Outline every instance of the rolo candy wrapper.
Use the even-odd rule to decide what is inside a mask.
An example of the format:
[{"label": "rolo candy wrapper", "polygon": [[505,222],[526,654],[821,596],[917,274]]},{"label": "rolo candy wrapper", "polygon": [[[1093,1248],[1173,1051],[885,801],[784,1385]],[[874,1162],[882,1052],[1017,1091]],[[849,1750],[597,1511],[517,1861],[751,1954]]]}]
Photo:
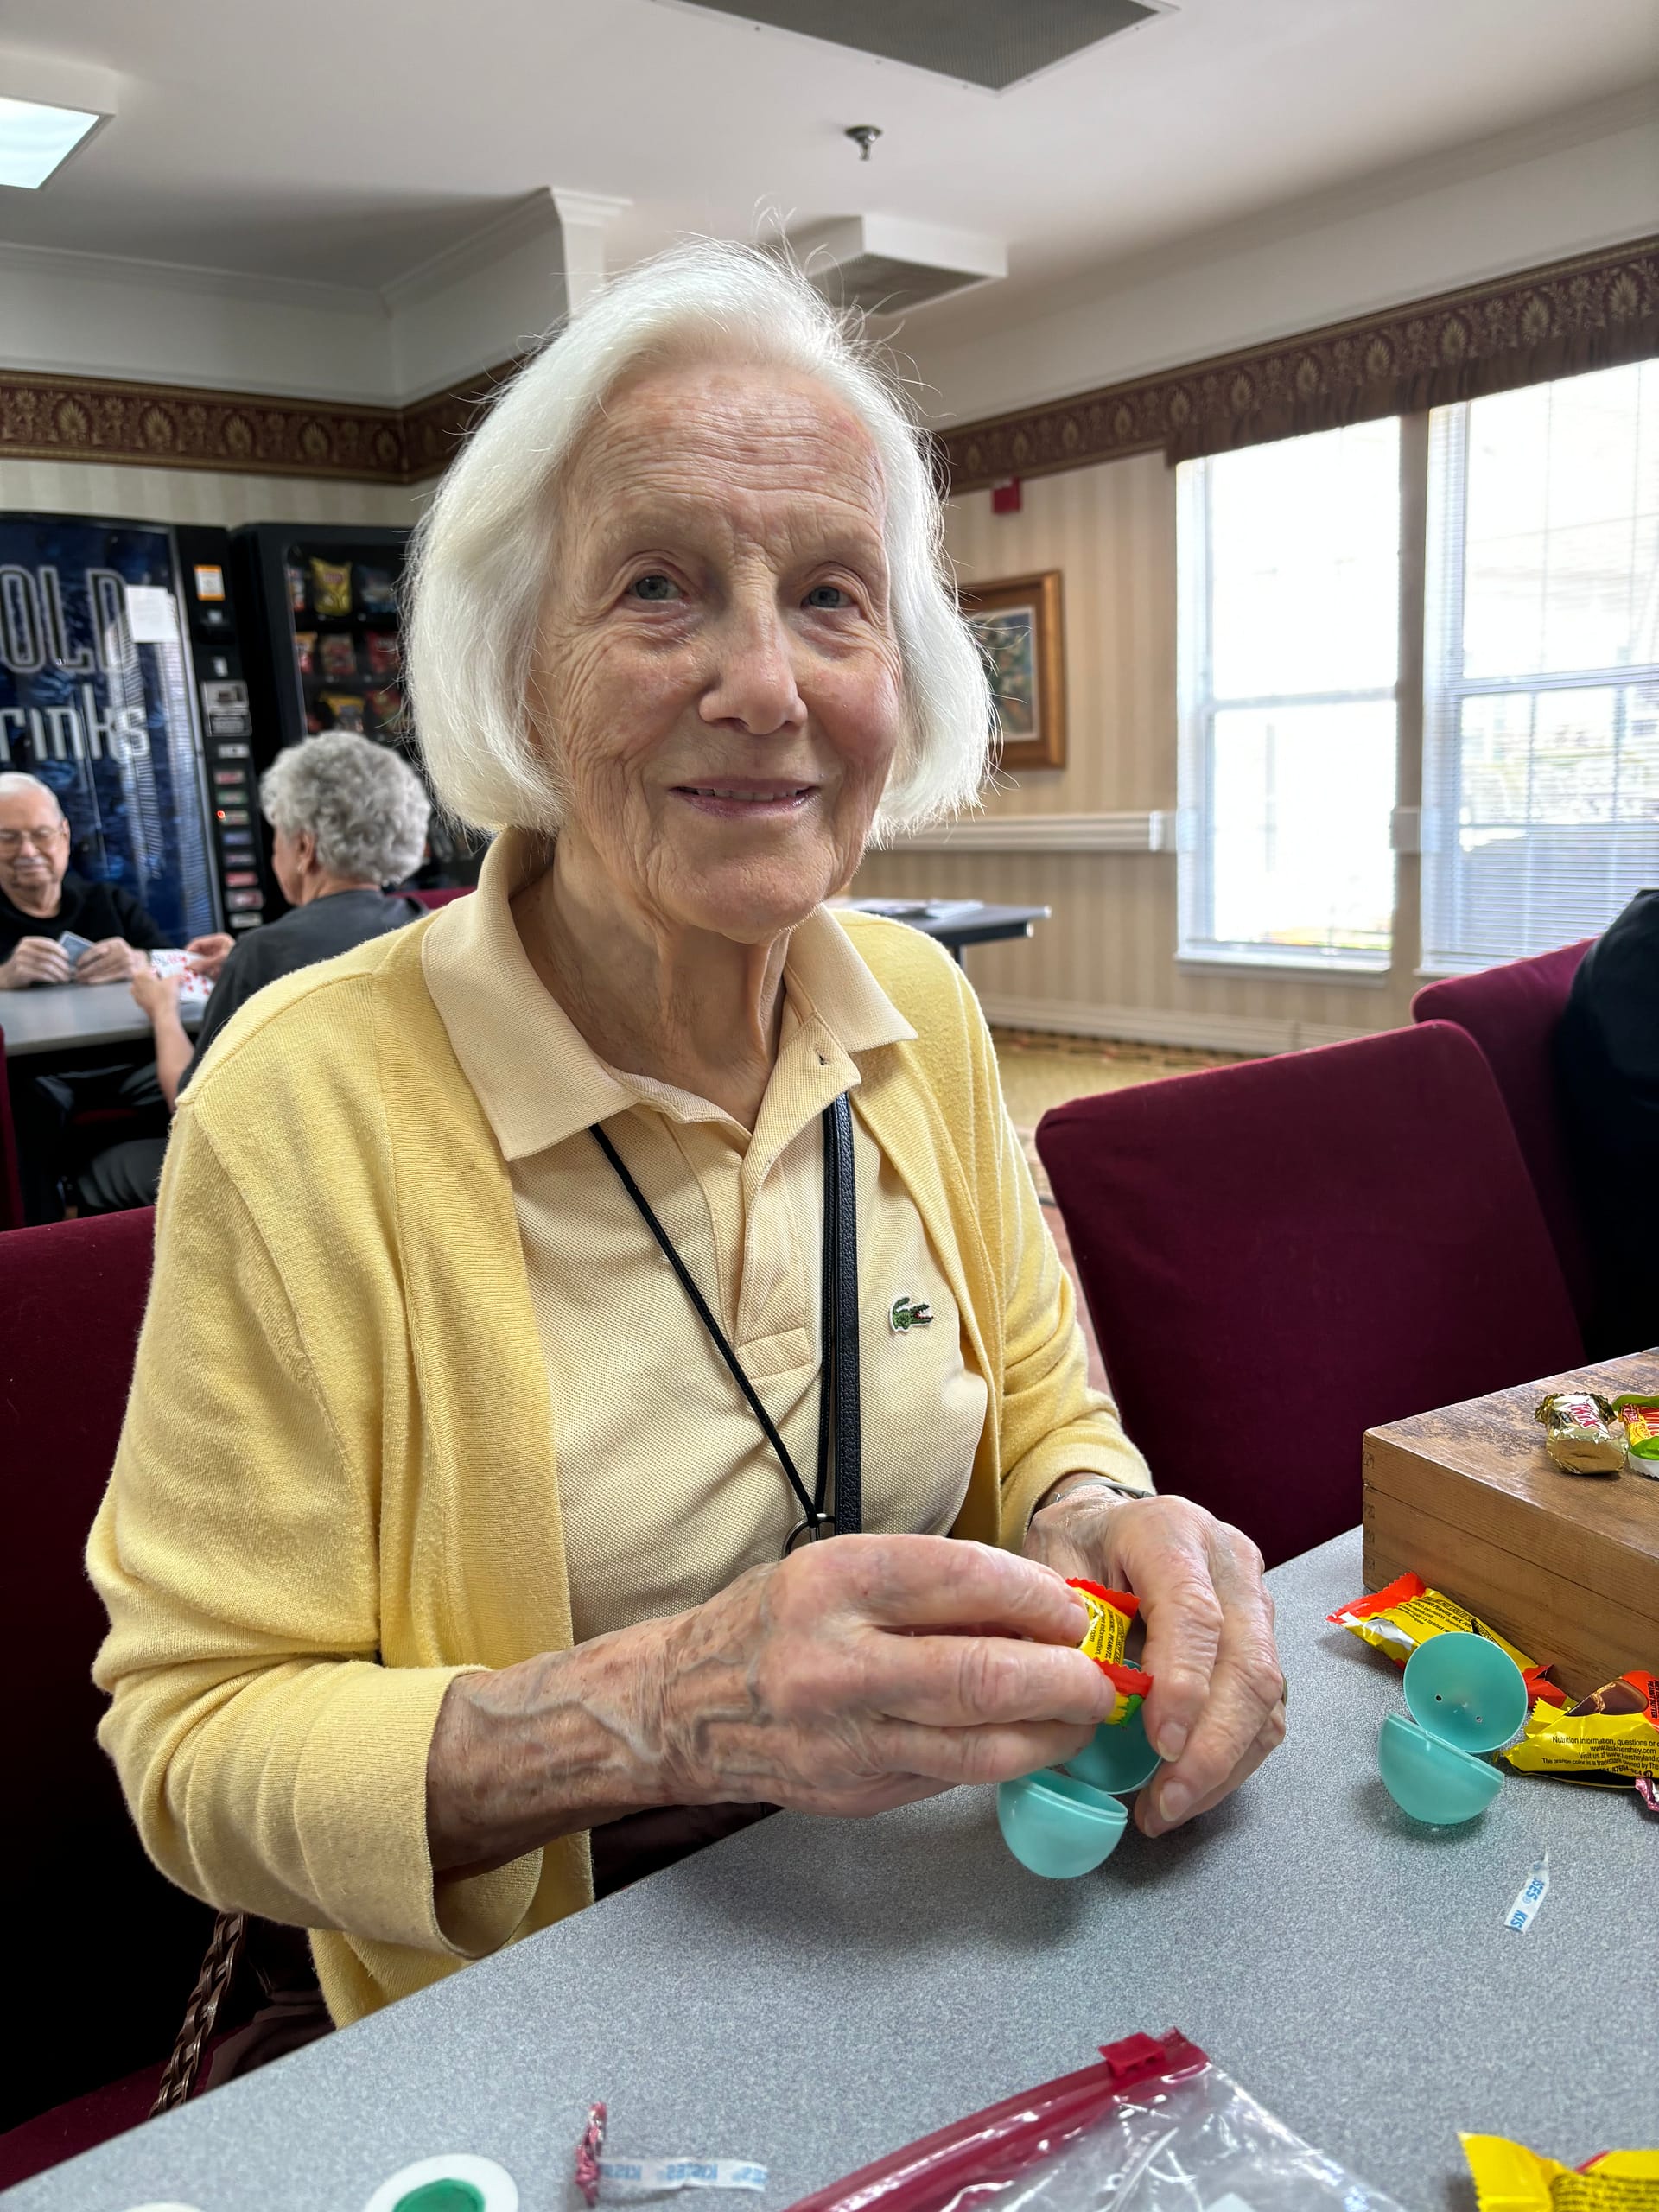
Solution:
[{"label": "rolo candy wrapper", "polygon": [[1529,1706],[1540,1699],[1553,1707],[1566,1707],[1567,1694],[1548,1678],[1548,1668],[1534,1662],[1488,1624],[1444,1594],[1429,1588],[1417,1574],[1408,1572],[1375,1594],[1352,1602],[1327,1617],[1330,1623],[1346,1628],[1403,1668],[1417,1648],[1435,1636],[1448,1632],[1473,1633],[1495,1643],[1513,1661],[1525,1680]]},{"label": "rolo candy wrapper", "polygon": [[1611,1403],[1624,1429],[1627,1441],[1628,1463],[1632,1471],[1659,1480],[1659,1394],[1623,1394],[1615,1397]]},{"label": "rolo candy wrapper", "polygon": [[1548,1395],[1535,1409],[1535,1418],[1545,1427],[1548,1455],[1562,1471],[1580,1475],[1618,1475],[1625,1461],[1625,1433],[1611,1402],[1594,1391],[1573,1390]]},{"label": "rolo candy wrapper", "polygon": [[1077,1592],[1090,1613],[1089,1627],[1079,1648],[1099,1666],[1118,1694],[1103,1725],[1119,1726],[1138,1711],[1153,1686],[1153,1677],[1125,1662],[1128,1628],[1139,1611],[1139,1600],[1135,1595],[1113,1591],[1085,1580],[1068,1579],[1068,1586]]},{"label": "rolo candy wrapper", "polygon": [[1659,2150],[1608,2151],[1573,2169],[1506,2139],[1464,2133],[1460,2138],[1473,2181],[1479,2212],[1659,2212]]},{"label": "rolo candy wrapper", "polygon": [[1627,1789],[1640,1778],[1659,1779],[1659,1676],[1634,1670],[1605,1685],[1564,1713],[1541,1705],[1533,1707],[1520,1739],[1497,1756],[1517,1770],[1553,1776],[1595,1786]]}]

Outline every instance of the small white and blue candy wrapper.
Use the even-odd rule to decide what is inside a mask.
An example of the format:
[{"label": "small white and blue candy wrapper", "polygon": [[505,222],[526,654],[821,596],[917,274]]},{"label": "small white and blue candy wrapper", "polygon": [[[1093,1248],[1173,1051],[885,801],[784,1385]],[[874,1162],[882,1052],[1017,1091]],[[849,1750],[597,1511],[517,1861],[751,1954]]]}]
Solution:
[{"label": "small white and blue candy wrapper", "polygon": [[1548,1857],[1546,1849],[1533,1864],[1527,1880],[1504,1918],[1504,1926],[1522,1933],[1529,1929],[1541,1907],[1549,1886]]},{"label": "small white and blue candy wrapper", "polygon": [[597,2162],[601,2183],[651,2194],[693,2187],[727,2190],[765,2190],[768,2177],[767,2167],[750,2161],[734,2158],[635,2158],[604,2156]]}]

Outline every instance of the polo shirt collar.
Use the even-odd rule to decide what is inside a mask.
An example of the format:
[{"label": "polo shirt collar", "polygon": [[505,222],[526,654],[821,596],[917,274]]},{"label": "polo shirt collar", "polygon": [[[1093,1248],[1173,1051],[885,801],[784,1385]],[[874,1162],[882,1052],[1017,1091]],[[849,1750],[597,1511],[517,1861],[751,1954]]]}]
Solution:
[{"label": "polo shirt collar", "polygon": [[[535,833],[509,830],[496,839],[486,856],[475,893],[441,908],[424,931],[422,950],[424,979],[459,1061],[508,1163],[542,1151],[640,1103],[640,1090],[618,1081],[538,978],[518,935],[510,899],[548,865],[549,844]],[[793,933],[785,962],[785,985],[804,1021],[817,1017],[849,1056],[910,1039],[917,1033],[891,1001],[831,913],[819,907]]]}]

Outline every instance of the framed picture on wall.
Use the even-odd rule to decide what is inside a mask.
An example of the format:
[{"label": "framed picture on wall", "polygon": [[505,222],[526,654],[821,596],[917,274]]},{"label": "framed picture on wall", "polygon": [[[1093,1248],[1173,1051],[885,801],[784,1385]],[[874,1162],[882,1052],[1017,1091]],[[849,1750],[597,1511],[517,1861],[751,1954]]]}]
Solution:
[{"label": "framed picture on wall", "polygon": [[1063,767],[1067,760],[1061,573],[1056,569],[960,590],[959,603],[987,658],[998,716],[997,765],[1008,771]]}]

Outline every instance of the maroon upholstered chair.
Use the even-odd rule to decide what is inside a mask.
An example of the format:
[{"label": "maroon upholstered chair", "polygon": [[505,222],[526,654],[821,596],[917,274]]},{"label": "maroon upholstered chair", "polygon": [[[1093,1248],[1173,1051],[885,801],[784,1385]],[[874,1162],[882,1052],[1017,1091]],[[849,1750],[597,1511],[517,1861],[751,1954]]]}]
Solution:
[{"label": "maroon upholstered chair", "polygon": [[474,887],[464,886],[416,891],[408,894],[423,907],[430,911],[438,909],[454,900],[468,896]]},{"label": "maroon upholstered chair", "polygon": [[24,1217],[14,1122],[11,1109],[3,1028],[0,1028],[0,1231],[22,1226]]},{"label": "maroon upholstered chair", "polygon": [[1553,1052],[1553,1036],[1565,1010],[1579,965],[1592,940],[1585,940],[1554,952],[1426,985],[1411,1001],[1414,1021],[1455,1021],[1472,1036],[1487,1059],[1511,1120],[1581,1323],[1587,1326],[1594,1300],[1593,1270],[1564,1138]]},{"label": "maroon upholstered chair", "polygon": [[1039,1123],[1036,1143],[1059,1204],[1123,1421],[1164,1490],[1189,1497],[1246,1529],[1273,1565],[1354,1525],[1361,1516],[1361,1438],[1366,1427],[1571,1366],[1583,1356],[1579,1328],[1551,1240],[1492,1075],[1471,1037],[1452,1024],[1433,1023],[1359,1041],[1157,1081],[1053,1109]]},{"label": "maroon upholstered chair", "polygon": [[[141,2119],[149,2083],[101,2088],[167,2058],[212,1926],[211,1912],[173,1887],[145,1857],[95,1730],[105,1702],[90,1678],[105,1617],[84,1570],[83,1549],[114,1458],[150,1271],[154,1215],[148,1210],[8,1232],[0,1243],[0,1459],[3,1611],[17,1658],[7,1722],[7,1818],[0,1823],[0,1867],[11,1907],[11,2015],[22,2027],[0,2082],[1,2186]],[[17,2124],[60,2105],[69,2107],[22,2132]]]}]

